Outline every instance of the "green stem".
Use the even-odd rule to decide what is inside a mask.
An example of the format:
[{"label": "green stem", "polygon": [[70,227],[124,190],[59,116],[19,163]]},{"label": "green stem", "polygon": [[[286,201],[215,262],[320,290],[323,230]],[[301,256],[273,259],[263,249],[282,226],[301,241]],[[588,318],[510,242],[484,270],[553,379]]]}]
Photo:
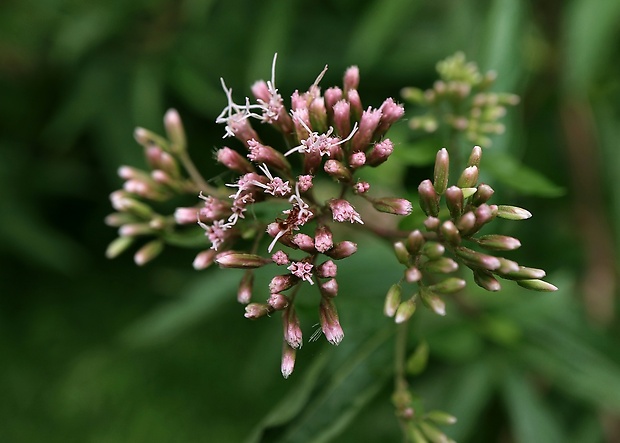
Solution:
[{"label": "green stem", "polygon": [[186,150],[182,150],[177,153],[179,159],[188,173],[191,179],[200,187],[202,191],[208,194],[216,194],[217,190],[213,187],[209,185],[199,172],[192,161],[188,154]]}]

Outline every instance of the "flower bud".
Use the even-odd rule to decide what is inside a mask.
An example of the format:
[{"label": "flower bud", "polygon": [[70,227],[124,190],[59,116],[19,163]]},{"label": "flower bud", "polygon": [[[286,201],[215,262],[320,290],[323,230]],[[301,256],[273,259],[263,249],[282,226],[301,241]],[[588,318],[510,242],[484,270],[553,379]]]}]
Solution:
[{"label": "flower bud", "polygon": [[417,229],[410,232],[407,238],[406,243],[407,250],[413,255],[417,255],[425,241],[423,234]]},{"label": "flower bud", "polygon": [[379,109],[381,112],[381,118],[378,126],[375,132],[374,136],[377,137],[383,136],[395,122],[401,118],[404,114],[404,108],[402,104],[398,104],[391,98],[387,98],[382,104]]},{"label": "flower bud", "polygon": [[287,296],[283,294],[279,293],[272,293],[268,299],[267,303],[274,311],[282,310],[288,307],[290,302]]},{"label": "flower bud", "polygon": [[217,253],[214,249],[209,249],[200,252],[197,254],[192,264],[193,268],[196,270],[203,270],[207,268],[213,264],[215,256]]},{"label": "flower bud", "polygon": [[449,174],[449,156],[448,151],[444,148],[443,148],[437,152],[435,163],[434,172],[434,178],[433,185],[436,191],[439,195],[443,194],[446,190],[448,182]]},{"label": "flower bud", "polygon": [[325,163],[324,168],[326,173],[340,181],[350,181],[352,177],[349,169],[343,164],[337,160],[331,159]]},{"label": "flower bud", "polygon": [[120,236],[113,240],[108,246],[106,250],[105,255],[108,259],[112,259],[118,256],[127,249],[134,243],[135,239],[134,237],[124,236]]},{"label": "flower bud", "polygon": [[501,285],[499,281],[489,272],[483,271],[484,270],[475,269],[473,272],[474,278],[474,282],[479,286],[488,291],[495,292],[501,290]]},{"label": "flower bud", "polygon": [[343,80],[344,91],[347,92],[350,90],[358,89],[360,77],[359,74],[359,68],[356,66],[350,66],[345,72]]},{"label": "flower bud", "polygon": [[408,374],[413,375],[417,375],[423,372],[426,368],[428,360],[429,354],[429,347],[428,343],[423,339],[418,345],[415,350],[407,360],[406,365],[406,370]]},{"label": "flower bud", "polygon": [[382,115],[381,111],[377,109],[373,109],[369,107],[365,112],[364,110],[360,119],[358,131],[356,132],[351,141],[352,151],[365,151],[370,143],[372,142],[375,131],[377,128]]},{"label": "flower bud", "polygon": [[445,304],[441,298],[437,295],[429,291],[425,288],[421,288],[420,296],[424,305],[431,309],[437,314],[443,316],[445,315]]},{"label": "flower bud", "polygon": [[306,252],[314,252],[315,248],[314,242],[313,238],[306,234],[300,233],[293,236],[293,243],[297,245],[300,249]]},{"label": "flower bud", "polygon": [[416,282],[421,280],[422,276],[422,274],[418,268],[413,266],[411,266],[405,270],[405,278],[407,282],[412,283]]},{"label": "flower bud", "polygon": [[436,217],[439,213],[439,196],[437,194],[431,181],[427,179],[421,182],[418,188],[419,196],[419,203],[422,210],[429,216]]},{"label": "flower bud", "polygon": [[169,109],[164,116],[164,124],[168,137],[172,143],[172,147],[171,148],[173,152],[180,152],[186,150],[186,138],[182,123],[178,112],[174,109]]},{"label": "flower bud", "polygon": [[468,236],[474,233],[475,231],[476,216],[472,211],[468,211],[456,220],[455,224],[462,236]]},{"label": "flower bud", "polygon": [[445,251],[445,247],[440,243],[433,241],[429,241],[424,244],[422,248],[421,253],[425,255],[430,259],[436,259],[442,256]]},{"label": "flower bud", "polygon": [[492,207],[486,204],[482,204],[474,210],[475,218],[476,216],[476,221],[474,225],[474,231],[480,230],[483,226],[491,221],[495,218],[495,215]]},{"label": "flower bud", "polygon": [[482,150],[480,146],[474,146],[468,160],[467,165],[468,167],[475,166],[479,168],[480,166],[480,162],[482,154]]},{"label": "flower bud", "polygon": [[321,294],[325,297],[335,297],[338,293],[338,284],[336,278],[332,278],[320,284],[320,286]]},{"label": "flower bud", "polygon": [[315,249],[319,252],[324,253],[333,247],[333,238],[332,233],[328,226],[324,225],[318,225],[315,231],[314,245]]},{"label": "flower bud", "polygon": [[481,268],[489,271],[496,270],[501,266],[500,260],[496,257],[485,254],[483,254],[465,247],[459,247],[455,249],[456,255],[464,261],[468,266],[472,266],[477,268]]},{"label": "flower bud", "polygon": [[516,281],[518,285],[528,289],[543,292],[552,292],[557,291],[558,288],[552,284],[538,279],[524,279],[522,280],[518,280]]},{"label": "flower bud", "polygon": [[506,273],[502,273],[501,277],[508,279],[514,280],[531,279],[540,279],[546,276],[546,272],[542,269],[532,268],[520,266],[518,270]]},{"label": "flower bud", "polygon": [[154,233],[154,229],[150,225],[149,223],[129,223],[131,224],[126,224],[120,227],[118,231],[120,236],[126,236],[133,237],[138,236],[149,235]]},{"label": "flower bud", "polygon": [[473,206],[480,206],[480,205],[489,201],[494,192],[494,190],[488,185],[483,183],[478,185],[477,189],[473,196],[472,201]]},{"label": "flower bud", "polygon": [[389,317],[393,317],[394,316],[401,301],[402,290],[400,284],[393,284],[388,291],[386,297],[384,305],[384,314]]},{"label": "flower bud", "polygon": [[468,166],[462,173],[460,177],[457,182],[457,186],[461,188],[468,188],[475,187],[478,179],[479,172],[477,166]]},{"label": "flower bud", "polygon": [[393,244],[396,257],[400,263],[408,267],[412,258],[407,249],[405,245],[402,241],[398,241]]},{"label": "flower bud", "polygon": [[216,256],[215,261],[221,268],[231,268],[248,269],[261,267],[272,262],[270,259],[267,259],[255,254],[246,253],[231,251],[227,251],[221,253]]},{"label": "flower bud", "polygon": [[440,225],[440,218],[430,216],[425,219],[423,223],[427,231],[436,231],[439,229]]},{"label": "flower bud", "polygon": [[123,212],[116,212],[106,216],[104,222],[107,226],[114,227],[119,227],[125,224],[138,222],[137,221],[136,217],[129,213]]},{"label": "flower bud", "polygon": [[142,266],[157,257],[163,250],[164,246],[164,242],[158,239],[149,242],[143,246],[135,253],[134,257],[134,261],[138,266]]},{"label": "flower bud", "polygon": [[238,288],[237,297],[237,301],[242,304],[247,304],[251,301],[254,279],[254,275],[252,271],[248,269],[244,274],[241,280]]},{"label": "flower bud", "polygon": [[283,171],[290,171],[291,167],[288,161],[284,155],[270,146],[264,145],[254,139],[248,140],[248,148],[250,152],[247,157],[252,161],[258,164],[263,163],[270,167]]},{"label": "flower bud", "polygon": [[270,305],[261,303],[251,303],[247,305],[246,304],[244,317],[251,319],[256,319],[272,313],[274,309]]},{"label": "flower bud", "polygon": [[352,118],[354,120],[359,120],[362,114],[363,109],[360,97],[358,91],[355,89],[351,89],[345,92],[347,101],[350,103]]},{"label": "flower bud", "polygon": [[273,254],[271,258],[273,262],[277,264],[279,266],[287,265],[291,262],[288,256],[284,251],[280,250],[279,250]]},{"label": "flower bud", "polygon": [[353,242],[349,241],[343,241],[335,244],[333,248],[325,252],[325,254],[334,259],[341,259],[346,258],[354,254],[357,250],[357,244]]},{"label": "flower bud", "polygon": [[337,265],[331,260],[327,260],[316,268],[317,276],[323,278],[334,278],[337,274]]},{"label": "flower bud", "polygon": [[519,271],[520,267],[518,263],[512,260],[507,259],[502,257],[497,257],[500,262],[500,267],[494,272],[501,275],[507,274]]},{"label": "flower bud", "polygon": [[309,115],[311,122],[311,127],[317,132],[322,133],[327,130],[327,111],[325,106],[325,102],[323,97],[316,97],[310,102],[309,109]]},{"label": "flower bud", "polygon": [[292,348],[286,341],[283,341],[283,346],[281,364],[281,373],[286,380],[292,373],[294,369],[296,354],[296,349]]},{"label": "flower bud", "polygon": [[350,105],[347,101],[343,100],[338,100],[333,106],[333,118],[335,127],[337,132],[341,137],[345,137],[349,135],[351,131],[350,109]]},{"label": "flower bud", "polygon": [[445,434],[435,427],[424,421],[420,421],[418,424],[419,429],[420,429],[426,438],[432,442],[441,443],[446,443],[451,442]]},{"label": "flower bud", "polygon": [[299,278],[294,276],[291,274],[282,275],[274,276],[271,281],[269,285],[269,289],[271,293],[276,293],[284,291],[290,288],[299,282],[300,280]]},{"label": "flower bud", "polygon": [[450,219],[441,224],[440,230],[445,239],[449,241],[453,245],[457,245],[461,243],[461,238],[458,230],[455,225]]},{"label": "flower bud", "polygon": [[[329,114],[330,110],[334,108],[337,102],[341,101],[343,98],[343,91],[338,87],[331,87],[326,89],[324,93],[325,104]],[[343,134],[345,133],[341,133],[341,135]]]},{"label": "flower bud", "polygon": [[445,412],[437,410],[433,410],[425,414],[425,418],[434,422],[440,425],[451,425],[457,423],[457,418]]},{"label": "flower bud", "polygon": [[447,294],[456,292],[464,288],[466,284],[465,280],[456,277],[452,277],[446,279],[427,288],[429,291],[442,293]]},{"label": "flower bud", "polygon": [[441,257],[441,258],[430,260],[423,265],[423,270],[428,272],[435,273],[450,273],[455,272],[458,268],[458,263],[452,259],[447,257]]},{"label": "flower bud", "polygon": [[349,158],[349,164],[351,168],[358,168],[364,165],[366,161],[366,156],[364,152],[362,151],[355,151],[357,152],[353,152]]},{"label": "flower bud", "polygon": [[216,158],[218,162],[222,164],[228,168],[241,174],[245,174],[256,171],[249,161],[234,150],[228,147],[225,147],[218,150],[216,154]]},{"label": "flower bud", "polygon": [[327,340],[334,345],[338,345],[342,340],[344,336],[344,333],[340,324],[335,304],[332,299],[323,297],[320,304],[319,313],[322,330]]},{"label": "flower bud", "polygon": [[396,324],[400,324],[406,322],[414,313],[416,309],[416,305],[413,297],[399,304],[397,309],[395,313],[394,320]]},{"label": "flower bud", "polygon": [[383,197],[385,198],[373,199],[372,204],[375,209],[381,212],[397,215],[406,216],[412,213],[412,206],[411,202],[405,199],[401,198],[397,198]]},{"label": "flower bud", "polygon": [[505,219],[514,220],[524,220],[529,218],[533,215],[530,212],[522,208],[516,207],[515,206],[499,205],[498,210],[497,216]]},{"label": "flower bud", "polygon": [[456,186],[450,186],[445,192],[446,204],[450,212],[451,217],[456,220],[462,215],[463,209],[464,198],[462,189]]},{"label": "flower bud", "polygon": [[283,317],[284,339],[293,349],[301,348],[303,342],[302,333],[300,326],[300,323],[293,305],[289,305],[283,312]]},{"label": "flower bud", "polygon": [[492,250],[503,251],[513,250],[518,248],[522,245],[519,240],[513,237],[502,235],[497,235],[493,234],[491,235],[485,235],[477,238],[477,243],[482,247],[486,249]]},{"label": "flower bud", "polygon": [[385,139],[375,144],[367,153],[366,158],[366,164],[375,167],[381,164],[386,161],[393,152],[394,147],[390,139]]}]

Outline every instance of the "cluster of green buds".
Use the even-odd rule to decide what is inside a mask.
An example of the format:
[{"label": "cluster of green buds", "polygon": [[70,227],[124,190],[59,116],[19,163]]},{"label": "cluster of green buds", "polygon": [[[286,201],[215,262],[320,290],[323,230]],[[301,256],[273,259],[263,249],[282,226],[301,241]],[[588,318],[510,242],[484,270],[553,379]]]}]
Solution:
[{"label": "cluster of green buds", "polygon": [[[400,263],[405,266],[404,277],[389,289],[385,303],[385,314],[395,319],[396,323],[402,323],[409,319],[414,312],[418,300],[438,314],[445,315],[445,304],[441,296],[457,292],[465,287],[466,281],[459,277],[452,276],[462,265],[472,270],[475,284],[489,291],[497,291],[501,289],[500,279],[512,280],[524,288],[537,291],[556,291],[555,286],[541,279],[545,276],[545,270],[522,266],[512,260],[489,253],[515,250],[521,246],[520,241],[513,237],[496,234],[479,235],[480,230],[497,217],[510,220],[524,220],[531,217],[531,212],[515,206],[488,204],[495,190],[485,183],[477,184],[482,150],[479,146],[475,146],[455,186],[448,186],[449,168],[449,156],[446,149],[442,149],[437,153],[433,181],[428,179],[421,182],[418,188],[420,206],[426,215],[424,232],[417,229],[410,232],[406,238],[394,244],[395,255]],[[402,300],[402,282],[416,284],[418,289],[410,299]],[[446,206],[441,208],[442,196]]]},{"label": "cluster of green buds", "polygon": [[475,63],[467,62],[464,53],[458,52],[437,64],[438,79],[430,89],[424,90],[413,87],[407,87],[402,90],[403,99],[428,110],[425,114],[413,117],[409,121],[410,127],[415,130],[421,129],[431,134],[443,126],[457,133],[463,134],[468,142],[487,147],[491,145],[490,135],[504,133],[505,127],[497,121],[506,114],[506,107],[516,105],[520,98],[515,94],[490,92],[490,90],[496,78],[495,72],[491,71],[482,74]]}]

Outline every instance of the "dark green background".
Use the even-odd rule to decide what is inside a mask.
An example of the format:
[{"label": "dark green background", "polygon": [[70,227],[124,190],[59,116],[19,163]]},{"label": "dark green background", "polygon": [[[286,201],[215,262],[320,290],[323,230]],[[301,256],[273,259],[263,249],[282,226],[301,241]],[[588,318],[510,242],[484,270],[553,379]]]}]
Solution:
[{"label": "dark green background", "polygon": [[[0,442],[237,442],[257,432],[255,441],[401,441],[390,404],[391,324],[381,313],[383,294],[400,274],[388,249],[373,242],[341,268],[339,305],[346,338],[337,350],[320,341],[306,344],[299,353],[296,371],[286,382],[279,376],[280,325],[277,319],[248,322],[234,296],[238,272],[211,270],[199,274],[190,268],[195,251],[171,249],[145,268],[137,268],[128,253],[113,261],[104,259],[104,250],[116,233],[102,222],[111,209],[107,195],[122,185],[115,172],[120,164],[143,165],[141,150],[131,137],[135,125],[161,132],[165,109],[177,107],[185,123],[192,155],[206,176],[220,172],[212,159],[213,148],[222,145],[223,128],[213,123],[226,101],[218,80],[222,76],[241,98],[254,80],[269,77],[273,52],[279,52],[277,84],[284,97],[309,86],[326,63],[331,66],[321,85],[340,84],[345,67],[359,64],[363,102],[376,106],[405,86],[431,87],[437,61],[461,49],[484,70],[495,69],[500,77],[494,89],[519,94],[523,102],[505,118],[507,131],[488,152],[490,177],[503,199],[533,211],[532,221],[498,228],[523,240],[517,260],[549,271],[549,280],[562,289],[555,294],[531,294],[509,283],[500,294],[467,294],[476,311],[468,316],[449,303],[446,320],[421,313],[411,343],[426,337],[432,347],[429,369],[412,383],[428,405],[456,414],[460,423],[446,431],[460,442],[592,442],[620,440],[620,362],[615,258],[620,228],[620,193],[616,178],[620,167],[620,3],[615,0],[529,1],[301,0],[149,1],[4,0],[0,8]],[[310,303],[304,318],[304,335],[309,338],[316,316]],[[426,178],[429,168],[411,169],[407,184]],[[500,154],[531,169],[510,171]],[[267,416],[285,398],[293,401]]]}]

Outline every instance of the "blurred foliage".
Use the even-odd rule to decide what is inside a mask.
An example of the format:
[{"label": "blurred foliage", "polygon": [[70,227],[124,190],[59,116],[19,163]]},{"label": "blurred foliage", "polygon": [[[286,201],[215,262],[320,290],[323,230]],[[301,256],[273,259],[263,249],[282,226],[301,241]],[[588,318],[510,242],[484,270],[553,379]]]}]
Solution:
[{"label": "blurred foliage", "polygon": [[[280,322],[245,320],[232,290],[239,276],[233,272],[191,271],[192,251],[172,250],[144,268],[135,268],[128,255],[109,263],[102,254],[114,234],[102,221],[109,209],[108,194],[121,183],[114,173],[121,164],[141,165],[141,151],[131,137],[135,125],[159,130],[165,109],[175,106],[183,117],[195,162],[214,175],[220,172],[212,159],[213,147],[222,145],[223,130],[213,122],[226,101],[218,80],[223,76],[239,95],[248,94],[251,81],[269,76],[272,53],[279,52],[278,85],[284,96],[311,83],[326,62],[330,68],[323,83],[335,84],[348,64],[361,67],[361,96],[377,107],[388,94],[398,98],[402,86],[429,88],[436,77],[435,62],[458,51],[499,75],[495,88],[522,96],[522,103],[507,113],[505,135],[493,136],[493,148],[484,153],[499,195],[532,211],[535,217],[524,225],[504,225],[506,235],[517,228],[524,247],[514,258],[551,271],[549,279],[562,289],[554,294],[530,294],[515,286],[499,294],[470,293],[449,303],[446,319],[421,314],[412,331],[412,347],[424,339],[430,347],[427,370],[411,380],[428,408],[442,408],[460,419],[445,432],[459,442],[595,442],[620,440],[620,361],[615,252],[620,245],[620,192],[618,186],[620,123],[620,3],[616,0],[474,1],[361,0],[287,1],[139,0],[131,2],[6,0],[0,6],[0,295],[0,442],[99,442],[240,441],[263,442],[398,441],[400,433],[390,405],[393,325],[382,314],[383,296],[399,272],[387,246],[376,244],[352,257],[341,279],[339,306],[347,336],[339,348],[312,341],[299,352],[296,373],[286,382],[279,374]],[[439,145],[411,138],[405,123],[395,129],[406,149],[383,182],[401,181],[413,189],[432,172],[427,167]],[[542,178],[567,192],[555,198],[519,194],[524,184]]]}]

